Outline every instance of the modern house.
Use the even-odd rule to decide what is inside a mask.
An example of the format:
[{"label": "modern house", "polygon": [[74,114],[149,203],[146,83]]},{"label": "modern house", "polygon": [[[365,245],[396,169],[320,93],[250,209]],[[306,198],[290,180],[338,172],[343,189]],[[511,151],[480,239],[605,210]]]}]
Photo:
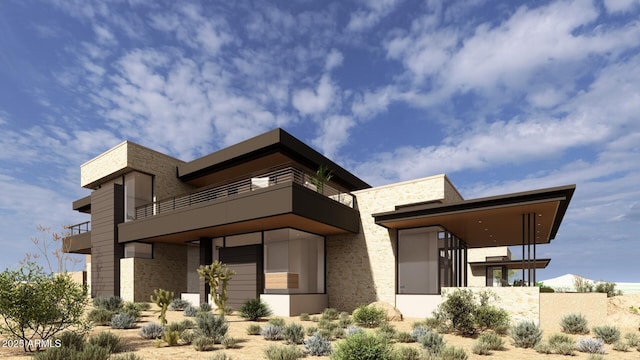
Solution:
[{"label": "modern house", "polygon": [[[556,235],[575,188],[571,185],[478,199],[465,200],[444,174],[377,187],[373,187],[283,130],[277,129],[189,162],[182,161],[128,141],[123,142],[81,166],[81,185],[92,191],[90,195],[73,202],[73,209],[90,215],[91,221],[72,226],[72,235],[64,240],[68,252],[87,254],[87,268],[92,297],[118,295],[130,301],[147,301],[155,288],[163,288],[196,302],[207,301],[208,287],[196,274],[197,267],[219,259],[237,272],[228,286],[229,304],[236,309],[247,299],[259,297],[269,303],[275,314],[283,316],[318,312],[328,306],[347,311],[374,301],[387,301],[408,316],[421,316],[445,287],[502,285],[509,269],[521,270],[526,283],[535,284],[535,269],[547,266],[549,259],[536,259],[536,245],[549,243]],[[512,260],[508,246],[522,246],[521,260]],[[315,175],[320,167],[330,169],[332,176],[328,179]]]}]

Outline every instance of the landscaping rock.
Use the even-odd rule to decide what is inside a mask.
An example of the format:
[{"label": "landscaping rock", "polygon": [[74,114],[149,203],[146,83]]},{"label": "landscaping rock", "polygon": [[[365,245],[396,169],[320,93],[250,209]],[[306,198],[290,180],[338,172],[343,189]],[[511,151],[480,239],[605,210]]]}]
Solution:
[{"label": "landscaping rock", "polygon": [[396,308],[392,305],[387,302],[383,301],[378,301],[367,305],[370,306],[374,306],[383,310],[384,310],[388,321],[402,321],[403,317],[402,313]]}]

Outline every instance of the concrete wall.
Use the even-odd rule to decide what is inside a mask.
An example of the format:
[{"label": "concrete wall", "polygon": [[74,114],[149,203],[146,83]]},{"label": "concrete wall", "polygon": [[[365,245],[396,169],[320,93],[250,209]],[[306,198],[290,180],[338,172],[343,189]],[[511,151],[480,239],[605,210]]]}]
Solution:
[{"label": "concrete wall", "polygon": [[589,327],[605,325],[607,317],[607,299],[606,294],[602,293],[540,293],[540,324],[541,328],[549,333],[557,332],[561,332],[560,322],[562,317],[572,313],[579,313],[586,317]]},{"label": "concrete wall", "polygon": [[154,259],[126,258],[121,260],[121,297],[127,301],[148,301],[154,290],[159,288],[174,292],[175,297],[180,297],[181,293],[187,292],[187,247],[179,245],[156,243],[153,250]]},{"label": "concrete wall", "polygon": [[[468,289],[476,293],[488,291],[496,295],[497,299],[493,301],[493,305],[506,310],[511,315],[511,323],[514,324],[520,321],[525,320],[533,321],[538,324],[540,320],[540,295],[538,287],[469,287]],[[457,288],[442,288],[442,296],[444,301],[448,295]]]},{"label": "concrete wall", "polygon": [[269,306],[275,316],[283,316],[287,317],[292,316],[297,316],[303,313],[310,313],[308,314],[321,313],[328,305],[327,294],[261,294],[259,298]]},{"label": "concrete wall", "polygon": [[396,210],[394,206],[426,201],[441,200],[445,203],[460,200],[461,196],[449,182],[444,174],[435,176],[358,191],[354,192],[361,220],[361,228],[358,234],[339,235],[327,237],[327,277],[326,282],[329,306],[344,311],[353,311],[357,306],[381,300],[395,305],[396,297],[396,232],[375,224],[372,214],[382,212]]},{"label": "concrete wall", "polygon": [[434,312],[441,303],[442,299],[441,295],[423,295],[399,294],[396,297],[396,308],[402,313],[405,318],[421,318],[432,317]]}]

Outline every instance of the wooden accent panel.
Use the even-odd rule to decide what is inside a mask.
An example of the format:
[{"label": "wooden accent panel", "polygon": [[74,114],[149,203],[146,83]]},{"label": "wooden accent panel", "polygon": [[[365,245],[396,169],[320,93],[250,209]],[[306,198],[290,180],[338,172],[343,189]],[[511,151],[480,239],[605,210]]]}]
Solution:
[{"label": "wooden accent panel", "polygon": [[299,274],[295,273],[282,272],[280,273],[265,273],[265,289],[297,289],[299,285]]}]

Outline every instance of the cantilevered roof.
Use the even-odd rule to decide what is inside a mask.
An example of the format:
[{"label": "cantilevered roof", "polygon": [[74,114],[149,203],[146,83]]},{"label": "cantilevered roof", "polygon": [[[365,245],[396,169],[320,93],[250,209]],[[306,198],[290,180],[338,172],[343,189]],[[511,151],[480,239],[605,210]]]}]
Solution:
[{"label": "cantilevered roof", "polygon": [[531,268],[542,269],[546,268],[549,264],[551,260],[550,258],[543,258],[545,259],[517,260],[488,261],[474,262],[469,262],[470,267],[483,267],[504,266],[508,269],[528,269],[530,265]]},{"label": "cantilevered roof", "polygon": [[255,137],[178,166],[178,177],[182,180],[187,182],[218,171],[269,156],[273,159],[273,154],[279,153],[312,169],[316,169],[321,165],[328,167],[332,172],[333,176],[332,181],[340,184],[351,191],[372,187],[365,182],[282,129],[278,128]]},{"label": "cantilevered roof", "polygon": [[480,247],[522,245],[524,236],[523,222],[535,222],[535,240],[535,244],[548,243],[554,239],[561,223],[575,189],[575,185],[563,186],[497,196],[474,199],[445,204],[428,204],[420,206],[401,208],[394,211],[374,214],[375,222],[380,225],[388,228],[397,229],[430,226],[442,226],[466,242],[469,248]]}]

